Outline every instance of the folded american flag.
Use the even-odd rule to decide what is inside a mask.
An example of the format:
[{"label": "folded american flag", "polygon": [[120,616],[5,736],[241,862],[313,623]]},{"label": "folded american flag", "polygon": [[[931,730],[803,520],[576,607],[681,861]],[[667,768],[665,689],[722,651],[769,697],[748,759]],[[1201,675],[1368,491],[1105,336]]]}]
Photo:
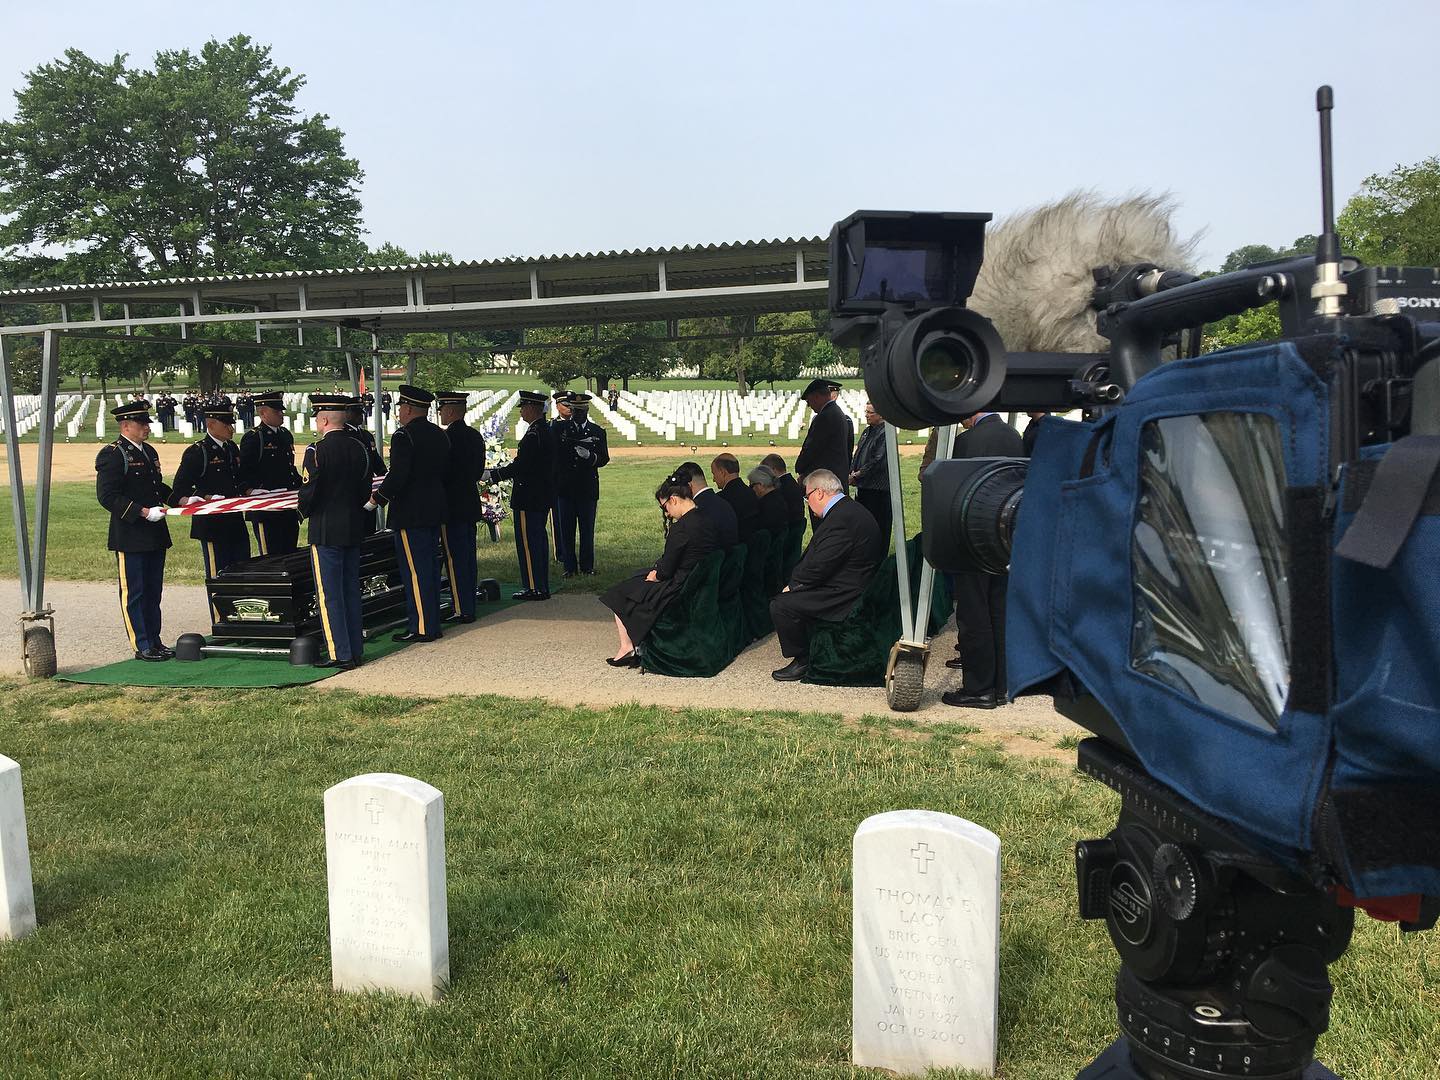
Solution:
[{"label": "folded american flag", "polygon": [[[165,507],[166,516],[205,516],[215,514],[260,511],[296,510],[298,505],[298,491],[282,491],[263,494],[216,499],[181,507]],[[371,491],[379,487],[384,477],[373,477]]]}]

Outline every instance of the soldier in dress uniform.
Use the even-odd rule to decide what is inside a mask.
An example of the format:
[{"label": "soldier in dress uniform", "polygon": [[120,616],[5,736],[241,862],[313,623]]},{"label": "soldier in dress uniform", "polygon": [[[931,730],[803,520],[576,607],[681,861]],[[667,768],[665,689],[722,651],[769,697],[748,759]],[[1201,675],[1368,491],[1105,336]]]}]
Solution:
[{"label": "soldier in dress uniform", "polygon": [[[207,434],[185,449],[171,490],[171,504],[181,507],[243,494],[239,450],[233,441],[236,417],[230,404],[212,404],[203,409]],[[206,580],[212,581],[230,564],[250,558],[249,540],[242,513],[225,513],[210,515],[193,515],[190,536],[199,541]],[[218,623],[218,613],[212,604],[212,618]]]},{"label": "soldier in dress uniform", "polygon": [[515,459],[508,465],[488,471],[492,479],[512,479],[511,504],[514,518],[516,543],[522,589],[511,596],[517,600],[547,600],[550,596],[546,521],[554,502],[554,476],[551,435],[544,421],[547,396],[541,393],[520,390],[520,413],[528,428],[517,447]]},{"label": "soldier in dress uniform", "polygon": [[317,603],[329,657],[317,667],[355,668],[361,662],[363,650],[362,599],[360,580],[360,558],[364,538],[369,535],[367,515],[363,507],[370,496],[371,475],[365,450],[345,430],[345,417],[351,398],[340,394],[312,394],[310,401],[320,439],[306,449],[298,498],[299,511],[308,521],[308,539],[317,592]]},{"label": "soldier in dress uniform", "polygon": [[478,483],[485,469],[486,449],[484,437],[465,422],[465,409],[468,396],[464,391],[447,391],[436,394],[441,424],[449,441],[449,463],[445,478],[447,520],[440,530],[455,609],[449,621],[470,623],[475,621],[477,574],[476,541],[476,523],[482,518]]},{"label": "soldier in dress uniform", "polygon": [[151,425],[148,402],[140,399],[109,410],[118,422],[120,437],[100,449],[95,463],[97,500],[110,514],[108,548],[115,552],[123,623],[136,659],[162,662],[175,654],[161,642],[161,599],[166,551],[172,545],[164,511],[171,489],[164,483],[157,452],[147,444]]},{"label": "soldier in dress uniform", "polygon": [[[366,412],[361,399],[348,398],[344,432],[365,448],[372,478],[386,475],[387,467],[378,450],[374,434],[365,425]],[[375,533],[378,528],[375,512],[368,512],[367,517],[367,535]],[[365,395],[370,397],[373,405],[373,395]]]},{"label": "soldier in dress uniform", "polygon": [[[836,401],[842,386],[837,382],[821,379],[811,380],[800,396],[814,413],[795,463],[795,472],[802,485],[807,474],[818,469],[826,469],[841,478],[842,494],[846,489],[845,480],[850,472],[855,440],[853,423]],[[818,528],[819,518],[812,512],[810,516],[813,529]]]},{"label": "soldier in dress uniform", "polygon": [[577,572],[594,575],[594,533],[599,491],[598,470],[609,463],[608,443],[604,429],[587,419],[591,395],[573,392],[568,399],[570,415],[567,419],[557,419],[551,425],[556,462],[556,505],[563,539],[560,545],[564,566],[564,578],[572,578]]},{"label": "soldier in dress uniform", "polygon": [[553,537],[556,562],[567,566],[574,561],[573,540],[569,550],[565,547],[567,534],[561,526],[558,492],[558,471],[560,460],[558,433],[562,425],[568,423],[572,415],[571,405],[572,391],[562,389],[551,394],[556,415],[546,423],[551,442],[552,461],[557,470],[556,483],[557,499],[550,512],[550,526]]},{"label": "soldier in dress uniform", "polygon": [[[294,435],[283,425],[282,396],[277,390],[252,395],[251,400],[258,412],[260,423],[244,433],[239,443],[242,485],[247,494],[299,490],[301,479],[295,467]],[[296,550],[298,546],[299,516],[295,511],[254,511],[246,515],[253,527],[261,555],[280,554]]]},{"label": "soldier in dress uniform", "polygon": [[253,427],[258,403],[253,395],[245,391],[241,391],[237,395],[235,405],[241,428],[247,432]]},{"label": "soldier in dress uniform", "polygon": [[387,505],[387,523],[393,532],[408,608],[407,631],[395,634],[393,640],[429,642],[442,637],[439,612],[440,583],[438,566],[440,530],[446,519],[445,479],[450,451],[447,435],[427,418],[435,395],[414,385],[398,386],[397,426],[390,443],[390,468],[379,488],[364,506],[368,510]]}]

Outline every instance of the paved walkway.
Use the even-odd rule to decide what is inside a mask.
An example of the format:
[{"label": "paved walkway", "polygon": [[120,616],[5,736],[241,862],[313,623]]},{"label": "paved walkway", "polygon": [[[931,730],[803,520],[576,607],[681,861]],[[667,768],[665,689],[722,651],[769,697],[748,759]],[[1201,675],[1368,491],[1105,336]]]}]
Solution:
[{"label": "paved walkway", "polygon": [[[866,715],[891,716],[881,689],[822,687],[774,682],[769,672],[782,664],[773,635],[749,647],[724,671],[712,679],[676,679],[606,666],[603,658],[614,653],[613,616],[591,595],[562,595],[543,603],[518,605],[467,626],[447,627],[443,641],[411,647],[315,685],[324,688],[425,696],[490,693],[547,699],[558,704],[604,706],[634,702],[672,707],[701,707],[824,712],[855,720]],[[110,584],[60,581],[47,584],[47,600],[56,610],[59,670],[73,671],[123,659],[129,655],[120,620],[116,588]],[[962,722],[977,726],[1021,750],[1053,746],[1061,735],[1079,730],[1051,709],[1048,699],[1027,699],[994,711],[956,710],[941,704],[939,694],[954,685],[958,674],[940,665],[952,655],[953,628],[941,633],[920,708],[907,717],[919,722]],[[199,586],[170,585],[164,592],[164,638],[171,643],[180,633],[209,630],[203,591]],[[0,671],[19,673],[18,633],[11,648],[0,651]],[[0,579],[0,602],[7,596],[18,611],[18,583]]]}]

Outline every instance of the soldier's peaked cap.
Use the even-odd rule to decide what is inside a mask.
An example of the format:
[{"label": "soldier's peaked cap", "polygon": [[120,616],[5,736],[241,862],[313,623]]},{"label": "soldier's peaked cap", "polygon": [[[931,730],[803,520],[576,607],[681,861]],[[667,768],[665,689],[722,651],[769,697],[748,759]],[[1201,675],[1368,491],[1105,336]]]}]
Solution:
[{"label": "soldier's peaked cap", "polygon": [[799,396],[803,398],[815,393],[838,392],[843,388],[840,383],[831,380],[816,378],[811,381],[804,389]]},{"label": "soldier's peaked cap", "polygon": [[118,420],[126,420],[144,423],[151,423],[151,418],[149,414],[150,404],[147,400],[142,399],[130,401],[115,407],[110,410],[113,416]]},{"label": "soldier's peaked cap", "polygon": [[330,393],[316,393],[309,396],[310,405],[312,412],[317,413],[324,411],[345,411],[353,405],[353,399],[346,395]]},{"label": "soldier's peaked cap", "polygon": [[420,408],[428,409],[435,402],[435,395],[428,391],[414,385],[400,385],[397,390],[400,403],[408,404]]},{"label": "soldier's peaked cap", "polygon": [[578,405],[585,405],[592,401],[592,396],[588,394],[580,392],[573,392],[568,397],[568,403],[573,406]]},{"label": "soldier's peaked cap", "polygon": [[564,389],[553,392],[553,398],[557,401],[567,402],[574,397],[574,392]]},{"label": "soldier's peaked cap", "polygon": [[468,399],[468,393],[464,391],[439,391],[435,396],[440,405],[453,405],[458,404],[462,405],[466,403]]},{"label": "soldier's peaked cap", "polygon": [[203,407],[203,415],[208,419],[216,419],[235,424],[236,416],[233,405],[226,403]]},{"label": "soldier's peaked cap", "polygon": [[265,391],[251,396],[251,402],[257,407],[269,407],[277,409],[283,409],[283,399],[281,391]]},{"label": "soldier's peaked cap", "polygon": [[530,403],[543,405],[550,400],[547,394],[530,391],[522,390],[519,393],[519,399],[521,404]]}]

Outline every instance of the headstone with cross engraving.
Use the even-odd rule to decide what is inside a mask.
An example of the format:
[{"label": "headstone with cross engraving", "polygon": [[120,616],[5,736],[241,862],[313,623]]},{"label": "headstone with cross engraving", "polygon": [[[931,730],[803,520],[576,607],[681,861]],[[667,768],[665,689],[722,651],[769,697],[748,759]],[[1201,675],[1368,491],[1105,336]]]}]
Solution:
[{"label": "headstone with cross engraving", "polygon": [[36,921],[20,765],[0,754],[0,940],[15,939],[30,933],[36,928]]},{"label": "headstone with cross engraving", "polygon": [[920,1074],[931,1068],[964,1068],[994,1074],[998,1004],[998,963],[1000,840],[991,832],[959,817],[930,811],[904,810],[869,817],[857,828],[853,844],[853,932],[852,1053],[854,1065],[888,1069],[903,1074]]},{"label": "headstone with cross engraving", "polygon": [[428,1001],[438,1000],[449,981],[448,925],[442,793],[427,783],[397,774],[379,773],[353,777],[325,791],[324,799],[333,987],[342,991],[390,990]]}]

